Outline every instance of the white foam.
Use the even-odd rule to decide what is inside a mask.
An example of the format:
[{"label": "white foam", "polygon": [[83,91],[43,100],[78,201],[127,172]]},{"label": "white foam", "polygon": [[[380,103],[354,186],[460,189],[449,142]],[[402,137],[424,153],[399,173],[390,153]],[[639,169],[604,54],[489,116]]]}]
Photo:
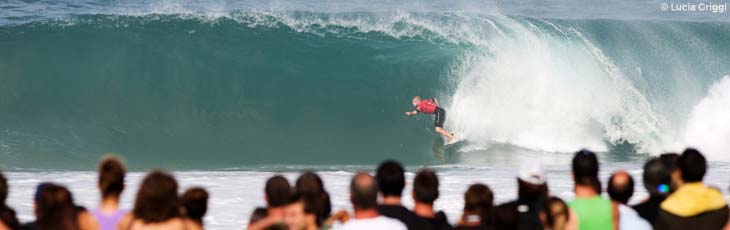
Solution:
[{"label": "white foam", "polygon": [[608,151],[607,142],[627,141],[637,145],[641,152],[655,152],[663,146],[663,130],[661,118],[652,111],[650,104],[622,75],[620,69],[577,31],[568,29],[564,30],[544,31],[528,22],[523,22],[503,18],[498,22],[508,30],[480,43],[490,44],[483,53],[456,67],[453,77],[460,80],[452,99],[447,124],[473,143],[480,145],[488,145],[492,142],[507,143],[530,149],[552,152],[572,152],[584,147],[597,151]]},{"label": "white foam", "polygon": [[730,76],[726,76],[719,80],[709,89],[707,94],[694,108],[688,120],[684,134],[684,140],[687,145],[694,146],[704,153],[706,157],[712,160],[717,160],[730,161]]}]

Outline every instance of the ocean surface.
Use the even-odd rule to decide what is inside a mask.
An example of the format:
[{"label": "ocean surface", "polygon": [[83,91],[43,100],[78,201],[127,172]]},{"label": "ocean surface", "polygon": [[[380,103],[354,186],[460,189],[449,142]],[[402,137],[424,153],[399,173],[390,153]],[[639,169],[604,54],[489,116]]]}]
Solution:
[{"label": "ocean surface", "polygon": [[[514,170],[522,161],[539,160],[548,166],[552,192],[567,199],[572,196],[568,163],[572,152],[585,147],[600,153],[604,176],[616,169],[629,169],[639,181],[642,162],[650,156],[691,146],[701,149],[712,162],[708,180],[725,190],[730,179],[730,12],[665,10],[664,4],[727,4],[722,2],[530,0],[526,1],[424,1],[305,0],[301,1],[165,0],[0,0],[0,167],[11,179],[10,205],[19,210],[22,220],[32,220],[31,194],[38,181],[57,181],[70,186],[79,202],[92,208],[96,202],[93,170],[99,157],[109,151],[123,156],[133,172],[125,199],[127,208],[142,172],[151,168],[173,169],[184,187],[201,184],[212,190],[212,207],[207,219],[211,229],[241,229],[254,207],[261,204],[263,181],[277,171],[293,180],[300,169],[321,170],[337,208],[347,208],[346,188],[353,171],[369,169],[384,159],[398,159],[414,170],[424,166],[437,169],[444,185],[438,207],[445,209],[453,221],[458,216],[463,192],[471,182],[482,181],[497,191],[499,202],[515,197]],[[413,96],[438,97],[447,112],[446,128],[458,134],[463,142],[447,149],[433,131],[433,117],[404,117]],[[646,196],[639,184],[634,202]]]}]

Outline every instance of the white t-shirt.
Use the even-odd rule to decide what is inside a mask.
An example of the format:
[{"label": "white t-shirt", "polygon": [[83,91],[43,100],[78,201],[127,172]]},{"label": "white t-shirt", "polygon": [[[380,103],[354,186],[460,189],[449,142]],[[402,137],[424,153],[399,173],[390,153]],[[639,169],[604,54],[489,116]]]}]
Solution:
[{"label": "white t-shirt", "polygon": [[361,219],[352,219],[348,221],[336,229],[340,230],[407,230],[407,227],[401,222],[395,219],[390,218],[382,216],[379,216],[375,218]]},{"label": "white t-shirt", "polygon": [[619,229],[643,230],[651,230],[652,226],[645,220],[639,216],[637,212],[632,208],[622,204],[619,207],[619,225],[620,225]]}]

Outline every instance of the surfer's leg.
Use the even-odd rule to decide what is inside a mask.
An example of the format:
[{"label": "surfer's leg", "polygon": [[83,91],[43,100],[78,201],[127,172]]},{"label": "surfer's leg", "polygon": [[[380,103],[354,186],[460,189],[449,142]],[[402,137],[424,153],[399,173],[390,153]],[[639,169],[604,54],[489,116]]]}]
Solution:
[{"label": "surfer's leg", "polygon": [[446,130],[441,127],[437,127],[436,126],[435,131],[441,135],[446,137],[450,140],[454,140],[455,138],[455,136],[450,132]]},{"label": "surfer's leg", "polygon": [[443,136],[447,137],[450,141],[454,140],[455,138],[453,134],[453,133],[443,129],[443,125],[445,121],[445,110],[439,107],[437,107],[435,113],[435,131]]}]

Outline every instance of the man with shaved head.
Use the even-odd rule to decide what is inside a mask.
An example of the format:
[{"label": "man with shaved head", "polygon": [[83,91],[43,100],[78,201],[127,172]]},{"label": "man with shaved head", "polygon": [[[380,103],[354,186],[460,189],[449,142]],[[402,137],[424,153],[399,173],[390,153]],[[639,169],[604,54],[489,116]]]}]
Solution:
[{"label": "man with shaved head", "polygon": [[611,199],[618,205],[619,215],[619,229],[646,230],[651,230],[652,226],[647,221],[640,217],[636,211],[627,205],[628,202],[632,196],[634,191],[634,181],[630,174],[625,171],[617,171],[610,177],[608,187],[608,192]]},{"label": "man with shaved head", "polygon": [[378,187],[374,178],[366,172],[359,172],[352,178],[350,186],[350,200],[353,206],[354,214],[354,219],[343,224],[340,229],[345,230],[370,230],[374,229],[381,230],[407,230],[406,226],[398,220],[382,216],[381,216],[377,210],[377,205]]}]

